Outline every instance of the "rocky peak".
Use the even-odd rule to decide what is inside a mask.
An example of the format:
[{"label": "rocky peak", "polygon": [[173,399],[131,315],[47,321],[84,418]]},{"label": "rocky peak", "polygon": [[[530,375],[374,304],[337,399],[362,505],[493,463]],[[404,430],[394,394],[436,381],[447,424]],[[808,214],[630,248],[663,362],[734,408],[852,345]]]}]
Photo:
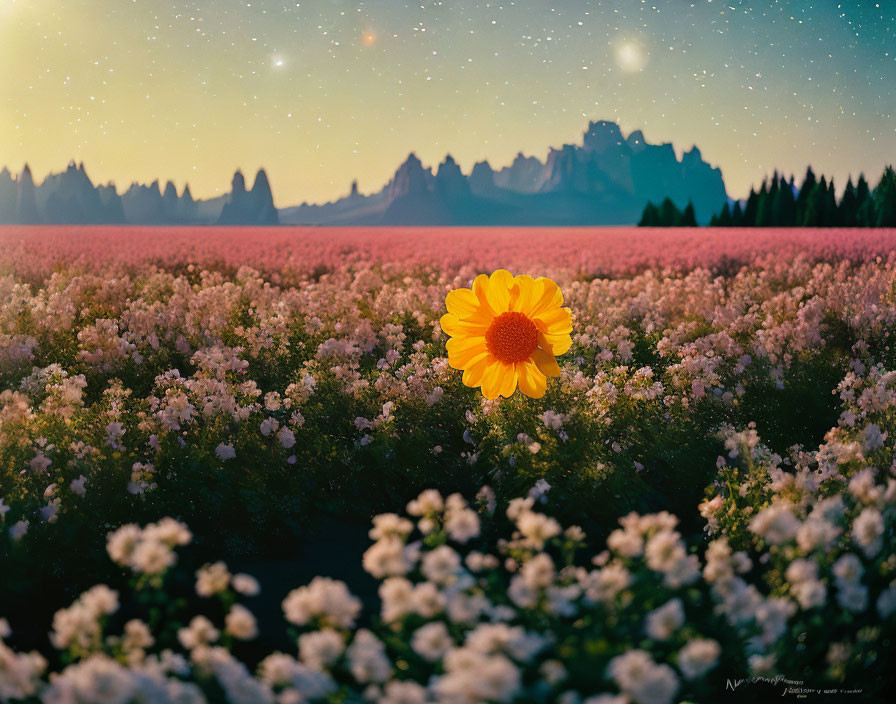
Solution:
[{"label": "rocky peak", "polygon": [[683,154],[682,160],[682,164],[687,165],[700,165],[704,163],[703,160],[702,155],[698,147],[695,144],[691,149]]},{"label": "rocky peak", "polygon": [[177,218],[180,203],[175,185],[169,179],[166,183],[162,196],[162,201],[161,205],[164,218],[167,222],[174,222]]},{"label": "rocky peak", "polygon": [[26,163],[17,181],[17,207],[16,218],[18,222],[27,224],[40,222],[39,213],[36,198],[36,190],[31,171],[30,166]]},{"label": "rocky peak", "polygon": [[233,177],[231,191],[226,197],[218,222],[223,225],[265,225],[278,224],[278,218],[277,211],[274,205],[269,181],[265,169],[258,169],[251,191],[247,191],[245,185],[245,179],[241,171],[237,170]]},{"label": "rocky peak", "polygon": [[480,161],[474,165],[468,180],[471,188],[474,193],[486,193],[493,190],[496,186],[495,181],[495,173],[488,161]]},{"label": "rocky peak", "polygon": [[526,157],[520,152],[509,167],[502,169],[495,174],[494,181],[498,186],[519,192],[530,193],[538,191],[544,182],[545,165],[535,157]]},{"label": "rocky peak", "polygon": [[0,223],[14,222],[16,218],[16,211],[17,189],[15,181],[10,171],[5,166],[0,172]]},{"label": "rocky peak", "polygon": [[470,194],[470,186],[466,178],[463,174],[459,166],[451,155],[447,155],[444,161],[440,164],[435,177],[435,183],[436,191],[441,194],[453,197],[468,195]]},{"label": "rocky peak", "polygon": [[415,154],[411,153],[396,172],[387,189],[387,196],[390,201],[402,196],[410,194],[427,192],[433,178],[430,170],[424,169],[422,163]]},{"label": "rocky peak", "polygon": [[245,179],[240,169],[238,169],[234,174],[231,185],[231,194],[245,193],[246,191]]},{"label": "rocky peak", "polygon": [[262,167],[256,174],[251,193],[252,202],[251,207],[251,217],[253,224],[268,225],[274,225],[279,223],[277,210],[274,204],[269,180],[265,170]]},{"label": "rocky peak", "polygon": [[580,175],[580,168],[579,150],[573,145],[565,145],[560,149],[551,149],[545,164],[546,179],[540,190],[547,191],[565,191],[573,189],[576,183],[581,180]]},{"label": "rocky peak", "polygon": [[271,190],[269,180],[265,171],[262,167],[256,174],[252,189],[253,193],[271,194]]},{"label": "rocky peak", "polygon": [[587,130],[584,135],[583,146],[586,151],[591,151],[599,153],[603,153],[609,149],[616,149],[625,142],[620,129],[617,123],[603,120],[590,122]]},{"label": "rocky peak", "polygon": [[631,150],[636,153],[644,150],[647,146],[644,135],[642,130],[635,130],[626,138],[626,142]]}]

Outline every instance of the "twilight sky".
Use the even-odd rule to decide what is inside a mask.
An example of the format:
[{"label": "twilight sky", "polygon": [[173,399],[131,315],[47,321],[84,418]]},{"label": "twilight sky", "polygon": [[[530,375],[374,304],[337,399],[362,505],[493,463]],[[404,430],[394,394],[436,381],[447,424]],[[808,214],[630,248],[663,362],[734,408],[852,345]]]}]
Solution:
[{"label": "twilight sky", "polygon": [[338,198],[357,176],[362,193],[378,190],[412,149],[430,166],[451,152],[467,173],[474,162],[486,157],[495,168],[508,164],[518,151],[543,158],[549,147],[579,141],[589,119],[616,120],[626,133],[641,128],[649,142],[673,141],[679,154],[697,143],[708,162],[721,167],[730,196],[740,197],[774,167],[801,175],[808,163],[844,184],[847,176],[864,170],[874,184],[886,163],[896,161],[896,0],[869,1],[571,0],[430,1],[266,0],[0,0],[0,162],[17,171],[28,160],[37,179],[82,159],[94,181],[114,180],[122,192],[133,180],[173,179],[179,189],[188,181],[196,198],[225,191],[237,166],[251,177],[259,166],[267,167],[278,206]]}]

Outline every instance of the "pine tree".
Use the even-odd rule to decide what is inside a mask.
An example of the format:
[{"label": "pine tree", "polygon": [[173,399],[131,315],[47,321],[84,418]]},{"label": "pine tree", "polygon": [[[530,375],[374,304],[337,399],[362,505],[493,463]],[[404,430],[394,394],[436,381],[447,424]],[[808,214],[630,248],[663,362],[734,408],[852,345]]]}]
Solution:
[{"label": "pine tree", "polygon": [[659,224],[668,227],[679,226],[681,223],[681,212],[670,198],[666,197],[662,202],[659,208]]},{"label": "pine tree", "polygon": [[730,227],[732,223],[731,218],[731,213],[730,208],[728,203],[726,202],[723,207],[722,211],[718,217],[717,224],[720,227]]},{"label": "pine tree", "polygon": [[874,204],[871,197],[869,186],[863,174],[860,174],[856,189],[857,193],[857,208],[856,225],[860,227],[869,227],[874,226],[876,219],[874,212]]},{"label": "pine tree", "polygon": [[[795,189],[793,176],[787,179],[775,170],[770,180],[764,179],[759,190],[752,188],[745,202],[735,201],[733,207],[728,203],[709,220],[709,227],[896,227],[896,172],[892,165],[886,168],[876,188],[871,190],[863,174],[860,174],[856,183],[849,177],[842,196],[838,201],[833,177],[829,181],[823,174],[819,180],[809,166],[799,192]],[[638,226],[697,227],[694,205],[690,200],[682,212],[670,198],[666,197],[658,206],[648,201]]]},{"label": "pine tree", "polygon": [[840,225],[840,216],[836,198],[836,192],[833,177],[828,185],[827,191],[825,195],[822,220],[823,226],[830,227],[834,227]]},{"label": "pine tree", "polygon": [[743,226],[752,227],[756,225],[758,211],[759,195],[751,188],[743,214]]},{"label": "pine tree", "polygon": [[806,210],[809,198],[813,190],[817,184],[817,180],[811,166],[807,168],[806,175],[796,198],[796,215],[795,222],[800,225],[804,224]]},{"label": "pine tree", "polygon": [[896,227],[896,174],[892,166],[887,166],[878,185],[874,191],[873,198],[875,213],[874,227]]},{"label": "pine tree", "polygon": [[638,223],[638,227],[656,227],[659,223],[659,215],[657,207],[649,200],[642,213],[642,217]]},{"label": "pine tree", "polygon": [[852,182],[851,177],[849,178],[840,202],[839,211],[839,216],[840,225],[846,227],[856,227],[857,203],[856,189]]},{"label": "pine tree", "polygon": [[775,225],[773,209],[774,199],[777,193],[778,187],[777,183],[778,179],[777,171],[775,171],[773,178],[771,187],[767,188],[766,182],[764,180],[758,197],[757,216],[756,225],[760,227],[769,227]]},{"label": "pine tree", "polygon": [[825,177],[823,176],[813,187],[806,200],[805,209],[803,215],[802,226],[807,227],[819,227],[824,225],[825,206],[825,202],[827,195],[827,185]]},{"label": "pine tree", "polygon": [[793,182],[792,177],[789,183],[782,176],[775,194],[772,209],[772,216],[773,224],[778,227],[793,227],[796,223],[796,203],[793,188]]}]

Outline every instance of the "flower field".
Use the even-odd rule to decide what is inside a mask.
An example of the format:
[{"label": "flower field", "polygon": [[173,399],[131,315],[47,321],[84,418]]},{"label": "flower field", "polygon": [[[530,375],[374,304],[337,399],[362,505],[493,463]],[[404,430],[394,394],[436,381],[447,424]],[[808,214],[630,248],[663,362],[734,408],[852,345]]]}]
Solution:
[{"label": "flower field", "polygon": [[[429,230],[10,228],[0,228],[0,701],[64,703],[537,702],[580,704],[760,701],[798,690],[836,690],[850,701],[890,701],[896,614],[896,230]],[[500,318],[505,338],[478,337],[500,360],[552,371],[510,392],[497,371],[475,371],[480,349],[464,341]],[[476,300],[475,276],[499,270],[552,278],[562,296],[546,306],[548,283],[519,288],[499,309],[489,292]]]},{"label": "flower field", "polygon": [[295,284],[308,277],[349,267],[388,266],[396,273],[430,265],[446,272],[468,268],[475,273],[503,268],[516,272],[537,272],[543,275],[573,271],[593,276],[631,274],[650,268],[685,270],[741,265],[764,255],[802,254],[811,258],[865,260],[886,255],[896,248],[896,229],[785,228],[595,228],[420,228],[206,227],[28,226],[0,226],[0,274],[12,273],[29,281],[45,278],[59,268],[83,272],[113,269],[119,271],[155,265],[167,269],[192,265],[235,273],[241,267],[248,265],[276,283]]}]

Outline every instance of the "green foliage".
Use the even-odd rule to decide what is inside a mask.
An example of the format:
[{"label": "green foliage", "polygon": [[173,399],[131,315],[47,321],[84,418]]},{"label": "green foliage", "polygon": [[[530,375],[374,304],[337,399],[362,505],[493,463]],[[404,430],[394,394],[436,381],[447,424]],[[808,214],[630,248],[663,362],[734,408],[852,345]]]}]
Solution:
[{"label": "green foliage", "polygon": [[671,199],[666,197],[658,207],[649,201],[646,205],[638,225],[648,227],[696,227],[697,223],[693,203],[689,201],[682,212]]},{"label": "green foliage", "polygon": [[818,180],[810,166],[797,195],[792,176],[789,182],[775,172],[770,185],[764,180],[759,191],[751,190],[742,213],[740,203],[736,201],[733,214],[727,202],[719,213],[713,216],[709,224],[714,227],[896,227],[896,175],[890,165],[885,170],[877,187],[872,192],[862,174],[854,187],[851,177],[838,203],[834,183],[823,176]]}]

